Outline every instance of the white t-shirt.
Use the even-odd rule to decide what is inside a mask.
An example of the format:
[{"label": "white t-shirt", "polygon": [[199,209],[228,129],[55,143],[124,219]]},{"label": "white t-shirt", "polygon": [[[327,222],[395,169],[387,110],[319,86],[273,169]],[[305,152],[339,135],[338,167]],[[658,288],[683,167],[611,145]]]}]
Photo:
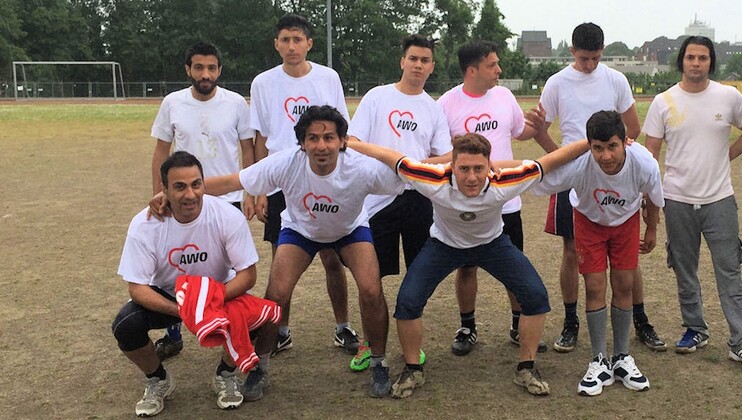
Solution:
[{"label": "white t-shirt", "polygon": [[602,170],[589,151],[576,159],[545,175],[542,182],[531,190],[538,195],[547,195],[570,189],[570,202],[574,208],[596,224],[613,227],[621,225],[639,211],[643,194],[647,193],[652,203],[659,207],[665,207],[658,163],[647,149],[638,142],[626,148],[626,159],[623,167],[617,174],[609,175]]},{"label": "white t-shirt", "polygon": [[546,121],[552,123],[558,116],[562,137],[562,145],[567,145],[575,141],[586,138],[586,121],[596,112],[606,110],[624,113],[633,105],[634,101],[627,78],[621,73],[600,63],[590,75],[580,72],[570,65],[553,75],[547,80],[539,101],[546,111]]},{"label": "white t-shirt", "polygon": [[295,230],[307,239],[322,243],[330,243],[336,241],[349,234],[359,226],[368,226],[368,217],[363,205],[364,200],[369,193],[398,195],[403,192],[404,186],[389,167],[376,160],[349,149],[339,153],[337,167],[330,175],[320,176],[311,171],[306,153],[297,146],[269,156],[240,172],[240,181],[243,187],[251,195],[262,195],[279,187],[283,192],[286,202],[286,208],[281,214],[281,227]]},{"label": "white t-shirt", "polygon": [[702,205],[715,202],[734,194],[730,177],[729,140],[731,126],[742,127],[742,94],[733,87],[711,81],[704,91],[697,93],[686,92],[677,85],[656,96],[651,104],[642,130],[649,136],[664,139],[667,144],[665,160],[664,191],[665,198],[685,203]]},{"label": "white t-shirt", "polygon": [[[442,110],[426,92],[416,95],[407,95],[401,92],[392,84],[372,88],[362,99],[350,124],[349,133],[362,141],[390,148],[418,160],[423,160],[432,156],[442,156],[452,149],[448,127]],[[396,196],[384,195],[369,195],[365,201],[366,209],[370,217],[390,204]]]},{"label": "white t-shirt", "polygon": [[[523,113],[514,96],[507,88],[496,86],[487,91],[484,96],[474,97],[464,92],[463,85],[459,85],[445,93],[437,100],[443,109],[448,121],[451,137],[472,132],[482,135],[489,140],[491,147],[490,160],[513,160],[511,141],[521,135],[525,127],[525,121]],[[521,210],[521,200],[518,196],[504,204],[503,213],[508,214]]]},{"label": "white t-shirt", "polygon": [[[250,127],[248,104],[243,96],[218,86],[215,96],[207,101],[200,101],[193,97],[190,87],[169,94],[164,98],[151,130],[151,136],[167,142],[175,142],[174,151],[186,151],[197,157],[203,167],[205,177],[231,174],[239,171],[242,167],[239,157],[240,149],[239,141],[253,138],[256,134]],[[242,202],[243,196],[242,192],[233,192],[220,197],[230,202]]]},{"label": "white t-shirt", "polygon": [[346,119],[350,120],[339,75],[332,69],[309,61],[311,69],[307,75],[297,78],[289,76],[280,65],[259,74],[252,82],[250,92],[250,117],[251,127],[267,138],[266,145],[270,154],[296,146],[298,142],[294,131],[294,127],[299,118],[307,108],[313,105],[330,105],[336,108]]},{"label": "white t-shirt", "polygon": [[478,197],[467,197],[459,191],[450,165],[437,165],[423,164],[409,158],[402,158],[397,166],[397,174],[403,181],[411,183],[416,190],[430,199],[434,207],[433,224],[430,229],[430,236],[452,247],[462,249],[470,248],[488,243],[500,236],[503,228],[502,207],[504,203],[526,190],[541,179],[541,168],[537,162],[524,161],[520,167],[504,170],[499,180],[490,177]]},{"label": "white t-shirt", "polygon": [[230,270],[241,271],[257,263],[258,255],[248,226],[243,214],[226,201],[204,194],[202,211],[198,217],[190,223],[182,224],[172,217],[168,217],[162,222],[153,218],[146,220],[146,208],[134,217],[129,227],[118,271],[124,280],[133,283],[156,286],[173,296],[176,277],[182,275],[208,276],[226,284],[235,274]]}]

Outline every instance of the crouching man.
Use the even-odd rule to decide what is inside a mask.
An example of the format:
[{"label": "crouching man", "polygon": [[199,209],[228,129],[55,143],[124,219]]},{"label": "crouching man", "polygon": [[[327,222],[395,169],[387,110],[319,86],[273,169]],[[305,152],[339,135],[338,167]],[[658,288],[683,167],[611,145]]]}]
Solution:
[{"label": "crouching man", "polygon": [[511,161],[498,163],[498,166],[518,166],[514,168],[498,170],[497,176],[490,171],[490,143],[481,135],[470,133],[453,138],[452,162],[447,166],[424,164],[403,156],[400,152],[365,143],[352,142],[348,145],[360,152],[376,158],[396,170],[399,177],[432,201],[434,209],[434,219],[429,239],[406,273],[399,291],[394,315],[406,366],[392,387],[392,396],[398,398],[409,397],[415,388],[424,384],[425,380],[419,356],[423,335],[422,312],[428,300],[442,280],[453,271],[463,266],[479,266],[503,283],[516,297],[521,306],[519,362],[517,366],[514,382],[534,395],[549,395],[549,387],[535,367],[535,357],[543,329],[546,313],[550,311],[547,292],[539,275],[524,254],[513,245],[507,235],[503,235],[502,207],[505,203],[541,180],[543,174],[575,158],[587,150],[587,142],[581,141],[557,150],[535,161]]},{"label": "crouching man", "polygon": [[[181,322],[174,290],[177,276],[186,274],[210,277],[225,284],[225,302],[240,296],[255,285],[258,256],[244,215],[229,203],[216,197],[205,195],[202,165],[192,154],[180,151],[167,158],[161,166],[163,192],[169,203],[172,216],[162,222],[154,219],[147,220],[147,211],[143,210],[133,218],[128,231],[118,272],[128,283],[130,299],[117,314],[112,326],[113,333],[123,354],[137,366],[145,376],[146,387],[143,398],[136,404],[135,412],[139,416],[153,416],[164,410],[164,400],[175,390],[175,380],[166,371],[156,354],[155,347],[148,334],[150,329],[162,329]],[[243,402],[234,362],[230,356],[223,354],[212,383],[217,395],[217,405],[223,409],[236,408]]]}]

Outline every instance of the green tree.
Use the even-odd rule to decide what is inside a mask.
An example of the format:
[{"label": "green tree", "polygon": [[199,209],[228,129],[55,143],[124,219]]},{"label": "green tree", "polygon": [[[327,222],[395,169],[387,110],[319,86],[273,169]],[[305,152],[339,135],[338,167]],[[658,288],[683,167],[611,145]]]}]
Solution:
[{"label": "green tree", "polygon": [[723,74],[725,78],[730,76],[738,80],[742,79],[742,54],[736,54],[731,57],[725,65]]},{"label": "green tree", "polygon": [[[16,0],[0,0],[0,84],[5,83],[9,84],[12,77],[12,61],[21,61],[29,59],[21,45],[26,34],[22,29],[22,25],[18,15],[18,5]],[[6,90],[0,86],[0,91]],[[1,92],[0,96],[3,96]]]},{"label": "green tree", "polygon": [[500,55],[500,66],[502,70],[501,78],[506,79],[525,79],[528,72],[529,64],[529,59],[519,51],[504,50]]},{"label": "green tree", "polygon": [[605,47],[603,53],[604,56],[633,56],[634,53],[625,43],[617,41],[610,44]]},{"label": "green tree", "polygon": [[495,0],[485,0],[481,12],[480,19],[474,27],[472,31],[472,37],[475,38],[494,42],[498,45],[499,49],[503,51],[507,50],[507,40],[511,38],[515,34],[508,29],[501,21],[504,17],[497,6]]},{"label": "green tree", "polygon": [[[436,71],[433,76],[434,79],[460,79],[461,76],[456,56],[457,47],[469,40],[471,26],[473,22],[472,4],[464,0],[434,0],[432,9],[426,11],[424,18],[425,22],[423,26],[426,33],[440,33],[440,46],[436,51]],[[439,90],[446,90],[449,86],[441,86]]]},{"label": "green tree", "polygon": [[78,10],[68,0],[26,0],[19,2],[20,7],[19,14],[24,17],[21,22],[21,30],[27,34],[21,41],[19,46],[25,50],[30,59],[39,61],[44,60],[87,60],[92,59],[92,51],[88,43],[87,30],[87,23]]},{"label": "green tree", "polygon": [[556,57],[570,57],[571,55],[568,42],[565,40],[561,40],[558,44],[556,49],[552,51],[552,55]]},{"label": "green tree", "polygon": [[531,68],[528,76],[528,85],[537,85],[542,87],[548,78],[562,69],[562,66],[558,63],[554,61],[548,61],[537,64],[537,66]]}]

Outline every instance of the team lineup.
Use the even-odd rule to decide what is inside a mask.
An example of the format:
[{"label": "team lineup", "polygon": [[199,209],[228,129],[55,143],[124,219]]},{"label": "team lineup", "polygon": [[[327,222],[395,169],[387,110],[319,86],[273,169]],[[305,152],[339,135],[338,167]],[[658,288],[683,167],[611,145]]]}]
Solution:
[{"label": "team lineup", "polygon": [[[642,128],[627,79],[601,63],[603,32],[596,24],[584,23],[574,28],[571,50],[575,61],[548,79],[537,107],[523,112],[511,92],[497,84],[501,72],[497,45],[476,39],[460,46],[457,54],[463,82],[435,100],[423,89],[435,66],[433,40],[414,34],[402,40],[399,82],[374,88],[363,97],[351,120],[336,71],[305,59],[312,46],[312,28],[302,16],[287,15],[277,22],[274,45],[283,63],[258,75],[252,82],[249,105],[241,96],[217,85],[223,66],[216,46],[198,42],[186,52],[184,67],[192,86],[166,96],[151,129],[156,145],[152,160],[153,201],[129,225],[118,274],[127,282],[131,299],[120,310],[111,327],[121,352],[145,375],[146,389],[134,408],[137,416],[157,416],[176,387],[174,378],[161,362],[183,350],[182,321],[204,346],[225,348],[211,381],[218,407],[229,410],[262,398],[272,382],[291,379],[270,376],[271,359],[294,346],[289,325],[292,291],[317,254],[322,262],[335,321],[333,344],[349,354],[349,370],[370,372],[370,396],[408,398],[425,382],[423,309],[441,281],[453,272],[461,326],[452,335],[451,352],[462,357],[477,346],[476,300],[478,266],[505,286],[512,310],[508,339],[518,348],[512,379],[530,395],[549,395],[548,373],[538,369],[537,354],[550,348],[564,354],[574,350],[579,334],[578,298],[579,274],[585,278],[585,315],[593,357],[582,377],[574,377],[579,395],[594,396],[617,380],[630,390],[645,391],[651,387],[628,348],[632,322],[639,341],[656,352],[669,348],[648,321],[638,254],[654,251],[660,211],[665,212],[668,262],[675,273],[683,330],[673,349],[688,354],[707,344],[710,335],[704,318],[698,267],[701,234],[711,251],[720,301],[729,329],[729,360],[742,363],[742,261],[736,203],[730,177],[730,161],[742,154],[742,136],[729,144],[730,129],[742,127],[742,93],[708,79],[715,69],[714,45],[708,38],[692,36],[684,41],[676,62],[682,81],[654,98]],[[525,254],[520,194],[551,195],[544,231],[564,238],[560,279],[565,327],[554,342],[543,336],[546,315],[552,308],[544,282]],[[258,254],[246,221],[255,217],[265,224],[264,239],[272,244],[270,273],[257,273]],[[397,294],[393,313],[405,367],[392,376],[387,359],[390,293]],[[361,324],[358,333],[349,322],[346,267],[357,285]],[[545,152],[543,156],[514,157],[511,141],[534,139]],[[399,292],[383,289],[383,277],[404,273]],[[558,147],[546,131],[558,119],[563,141]],[[269,279],[264,296],[252,289],[259,274]],[[663,141],[667,143],[664,178],[658,162]],[[165,334],[153,343],[147,331],[166,328]],[[609,317],[613,337],[611,353],[606,347]],[[646,133],[646,147],[633,140]],[[400,236],[404,269],[400,267]],[[610,307],[605,299],[611,286]]]}]

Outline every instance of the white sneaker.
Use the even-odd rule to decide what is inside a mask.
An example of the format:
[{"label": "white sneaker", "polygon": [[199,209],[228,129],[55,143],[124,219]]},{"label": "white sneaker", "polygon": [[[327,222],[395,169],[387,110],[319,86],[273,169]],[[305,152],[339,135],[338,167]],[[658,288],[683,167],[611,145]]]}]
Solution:
[{"label": "white sneaker", "polygon": [[611,386],[614,382],[614,376],[609,361],[600,354],[589,363],[587,371],[578,385],[578,394],[585,396],[595,396],[601,394],[604,386]]},{"label": "white sneaker", "polygon": [[217,395],[217,406],[222,409],[233,409],[239,407],[245,399],[240,391],[241,384],[236,375],[237,371],[236,368],[233,372],[223,371],[220,375],[215,375],[212,380],[212,386]]},{"label": "white sneaker", "polygon": [[160,380],[158,377],[146,378],[146,386],[143,397],[136,405],[135,412],[137,416],[147,417],[156,415],[164,409],[164,399],[171,395],[175,388],[175,382],[172,375],[168,374],[165,380]]},{"label": "white sneaker", "polygon": [[625,354],[621,354],[615,356],[612,364],[614,377],[622,382],[626,388],[638,391],[644,391],[649,389],[650,385],[648,380],[639,370],[636,366],[634,358],[632,356]]}]

